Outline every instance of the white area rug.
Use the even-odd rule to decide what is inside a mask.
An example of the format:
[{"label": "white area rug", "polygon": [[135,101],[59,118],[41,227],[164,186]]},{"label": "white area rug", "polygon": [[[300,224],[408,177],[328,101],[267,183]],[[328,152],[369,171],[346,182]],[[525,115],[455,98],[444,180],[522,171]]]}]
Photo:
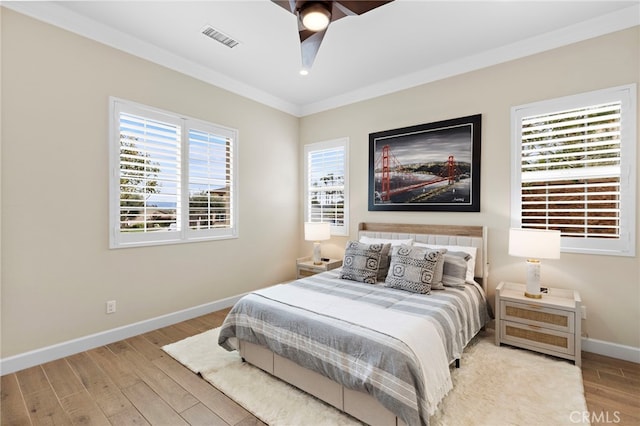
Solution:
[{"label": "white area rug", "polygon": [[[441,403],[437,413],[430,420],[431,425],[465,426],[474,425],[577,425],[587,410],[580,369],[569,362],[514,348],[495,346],[492,331],[484,332],[469,345],[463,355],[460,369],[451,369],[454,388]],[[218,328],[163,347],[166,352],[194,372],[198,373],[222,392],[269,425],[357,425],[361,423],[301,391],[242,361],[237,352],[228,352],[217,345]]]}]

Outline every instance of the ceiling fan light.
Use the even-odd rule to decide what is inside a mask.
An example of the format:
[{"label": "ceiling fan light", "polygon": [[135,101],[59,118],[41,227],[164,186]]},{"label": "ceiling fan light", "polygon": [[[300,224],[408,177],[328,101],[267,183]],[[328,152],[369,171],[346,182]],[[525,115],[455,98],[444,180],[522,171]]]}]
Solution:
[{"label": "ceiling fan light", "polygon": [[320,31],[326,29],[330,22],[331,14],[324,4],[316,2],[306,3],[300,11],[300,18],[305,28],[311,31]]}]

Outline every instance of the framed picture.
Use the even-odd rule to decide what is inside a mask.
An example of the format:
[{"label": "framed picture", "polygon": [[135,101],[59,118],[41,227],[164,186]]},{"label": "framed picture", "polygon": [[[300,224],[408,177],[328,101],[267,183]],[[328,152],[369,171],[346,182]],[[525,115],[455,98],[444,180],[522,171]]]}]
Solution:
[{"label": "framed picture", "polygon": [[369,134],[369,184],[368,205],[370,211],[435,211],[480,212],[480,202],[481,114],[454,119],[373,133]]}]

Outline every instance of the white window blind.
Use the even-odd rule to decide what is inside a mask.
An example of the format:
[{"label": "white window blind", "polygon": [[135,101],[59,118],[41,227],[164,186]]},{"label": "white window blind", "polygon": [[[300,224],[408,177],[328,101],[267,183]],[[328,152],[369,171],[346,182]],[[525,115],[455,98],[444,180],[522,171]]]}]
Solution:
[{"label": "white window blind", "polygon": [[125,101],[112,98],[111,120],[112,126],[110,163],[112,171],[110,190],[110,246],[114,248],[145,245],[173,243],[216,238],[230,238],[236,236],[234,158],[236,131],[197,120],[184,117]]},{"label": "white window blind", "polygon": [[161,121],[121,111],[119,118],[120,127],[119,138],[119,153],[120,189],[119,199],[120,209],[119,232],[126,233],[155,232],[168,229],[175,220],[179,198],[180,164],[180,126],[165,120]]},{"label": "white window blind", "polygon": [[305,146],[305,222],[327,222],[331,224],[332,234],[337,235],[348,235],[348,175],[347,170],[348,138],[316,143]]},{"label": "white window blind", "polygon": [[200,125],[200,129],[189,129],[189,228],[193,230],[229,228],[233,226],[233,184],[232,180],[233,168],[232,135],[224,135],[212,130],[199,130],[208,127]]},{"label": "white window blind", "polygon": [[519,107],[514,110],[515,148],[514,182],[517,186],[514,196],[515,205],[513,215],[517,220],[514,226],[539,229],[561,230],[563,251],[631,255],[634,251],[635,220],[634,179],[629,179],[635,159],[635,119],[628,117],[635,102],[628,90],[613,89]]}]

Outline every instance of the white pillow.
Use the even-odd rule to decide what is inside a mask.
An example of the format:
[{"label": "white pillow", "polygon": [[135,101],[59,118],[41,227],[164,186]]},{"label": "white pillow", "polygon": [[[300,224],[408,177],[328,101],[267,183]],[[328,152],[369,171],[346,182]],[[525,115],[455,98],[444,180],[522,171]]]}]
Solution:
[{"label": "white pillow", "polygon": [[366,236],[361,236],[359,242],[369,244],[381,244],[390,243],[392,247],[400,245],[406,245],[411,246],[413,243],[413,239],[394,239],[374,238]]},{"label": "white pillow", "polygon": [[466,281],[474,281],[475,273],[475,265],[476,261],[477,247],[466,246],[444,245],[431,244],[425,243],[415,242],[414,245],[415,246],[427,247],[435,249],[446,249],[450,251],[459,251],[467,253],[471,256],[467,262],[467,266]]}]

